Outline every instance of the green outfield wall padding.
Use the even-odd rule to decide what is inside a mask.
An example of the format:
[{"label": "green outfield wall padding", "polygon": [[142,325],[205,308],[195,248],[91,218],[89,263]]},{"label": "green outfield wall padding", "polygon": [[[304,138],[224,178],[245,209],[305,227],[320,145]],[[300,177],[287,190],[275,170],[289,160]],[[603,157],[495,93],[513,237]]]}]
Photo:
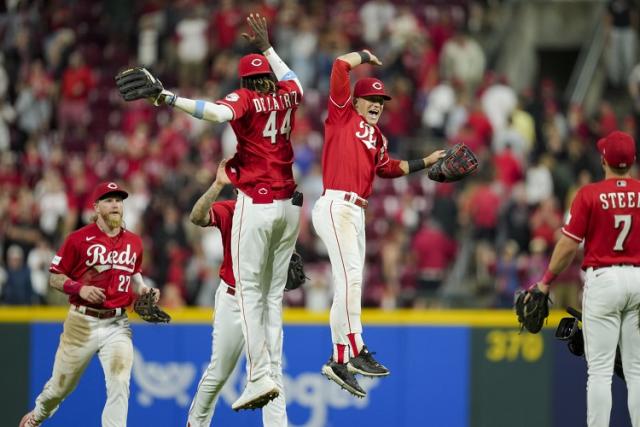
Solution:
[{"label": "green outfield wall padding", "polygon": [[538,427],[551,425],[551,365],[553,356],[550,347],[552,332],[547,330],[535,335],[520,331],[516,328],[472,328],[470,404],[471,408],[470,427]]}]

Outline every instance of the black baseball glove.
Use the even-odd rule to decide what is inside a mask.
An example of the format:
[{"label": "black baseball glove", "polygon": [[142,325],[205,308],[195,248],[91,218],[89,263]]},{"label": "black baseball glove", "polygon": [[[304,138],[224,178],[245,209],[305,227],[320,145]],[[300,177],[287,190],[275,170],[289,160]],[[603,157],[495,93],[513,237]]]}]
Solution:
[{"label": "black baseball glove", "polygon": [[429,168],[428,173],[428,177],[433,180],[439,182],[451,182],[459,180],[474,172],[478,166],[478,162],[476,157],[472,151],[464,144],[459,143],[446,151],[445,155]]},{"label": "black baseball glove", "polygon": [[120,72],[116,75],[115,80],[121,95],[125,101],[132,101],[140,99],[150,99],[156,106],[162,104],[166,95],[174,95],[169,92],[164,90],[163,86],[160,80],[155,77],[144,67],[133,67]]},{"label": "black baseball glove", "polygon": [[[579,323],[582,321],[582,313],[572,307],[568,307],[566,311],[573,317],[568,317],[562,318],[556,330],[555,337],[562,341],[566,341],[569,351],[576,356],[581,357],[585,355],[583,333]],[[614,362],[614,373],[625,382],[625,379],[621,357],[620,347],[618,346],[616,350],[616,354]]]},{"label": "black baseball glove", "polygon": [[285,287],[285,291],[289,291],[297,288],[304,284],[307,278],[304,272],[304,268],[303,261],[302,257],[295,251],[292,255],[289,266],[288,271],[287,281]]},{"label": "black baseball glove", "polygon": [[[525,328],[531,333],[538,333],[541,329],[545,321],[549,314],[549,296],[541,291],[536,286],[530,290],[516,292],[515,297],[515,309],[518,321],[521,325],[521,329]],[[531,296],[525,301],[527,295]]]},{"label": "black baseball glove", "polygon": [[134,304],[134,310],[144,321],[152,323],[169,323],[171,320],[171,316],[159,308],[155,300],[155,293],[151,291],[138,296]]}]

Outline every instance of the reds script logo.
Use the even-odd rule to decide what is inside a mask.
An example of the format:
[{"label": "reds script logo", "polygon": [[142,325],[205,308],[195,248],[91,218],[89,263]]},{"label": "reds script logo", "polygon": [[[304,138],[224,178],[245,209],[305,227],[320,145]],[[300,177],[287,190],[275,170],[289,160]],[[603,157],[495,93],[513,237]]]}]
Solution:
[{"label": "reds script logo", "polygon": [[355,133],[355,135],[369,149],[375,149],[377,142],[377,137],[374,136],[375,128],[367,123],[361,120],[359,126],[362,130]]},{"label": "reds script logo", "polygon": [[107,270],[111,268],[125,271],[133,273],[137,257],[137,253],[132,253],[130,244],[126,244],[126,248],[123,252],[113,251],[107,252],[106,247],[100,244],[92,244],[87,250],[87,261],[84,263],[89,267],[95,266],[96,270],[100,272]]}]

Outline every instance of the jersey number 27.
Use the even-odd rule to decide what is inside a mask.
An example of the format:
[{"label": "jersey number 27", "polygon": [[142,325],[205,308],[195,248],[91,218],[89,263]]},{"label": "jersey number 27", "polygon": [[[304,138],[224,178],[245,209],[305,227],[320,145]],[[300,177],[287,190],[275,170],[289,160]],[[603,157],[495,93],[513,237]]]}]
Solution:
[{"label": "jersey number 27", "polygon": [[616,241],[613,251],[624,251],[624,244],[629,234],[631,228],[632,220],[632,216],[627,214],[625,215],[614,215],[614,228],[621,228]]},{"label": "jersey number 27", "polygon": [[[270,138],[271,143],[274,144],[276,143],[276,139],[278,132],[276,121],[277,115],[277,111],[272,111],[263,130],[263,137]],[[285,135],[285,139],[289,141],[291,129],[291,117],[292,109],[287,109],[282,123],[279,128],[279,134]]]}]

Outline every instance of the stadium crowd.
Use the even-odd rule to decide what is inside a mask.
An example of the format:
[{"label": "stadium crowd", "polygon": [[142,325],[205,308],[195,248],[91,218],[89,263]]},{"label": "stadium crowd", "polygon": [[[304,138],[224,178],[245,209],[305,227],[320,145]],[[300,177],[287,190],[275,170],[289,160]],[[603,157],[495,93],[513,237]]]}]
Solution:
[{"label": "stadium crowd", "polygon": [[[479,155],[480,169],[476,175],[456,184],[436,184],[423,175],[395,180],[378,179],[367,212],[367,267],[363,294],[365,306],[385,308],[451,306],[511,307],[513,291],[536,280],[545,267],[564,215],[578,186],[602,177],[595,140],[615,129],[637,134],[633,111],[619,113],[604,99],[595,116],[587,117],[579,105],[564,105],[555,80],[541,76],[532,87],[516,92],[505,78],[490,70],[480,35],[490,27],[493,2],[370,0],[326,2],[319,0],[244,1],[148,0],[132,3],[122,0],[97,1],[36,0],[6,2],[0,17],[0,296],[1,304],[60,304],[67,297],[47,289],[48,265],[65,234],[87,222],[92,212],[91,190],[98,181],[116,180],[131,192],[125,203],[125,226],[145,237],[144,273],[162,291],[165,306],[212,305],[222,251],[215,229],[202,230],[187,222],[191,206],[213,179],[218,161],[233,154],[235,141],[230,127],[217,126],[144,102],[123,103],[112,79],[123,68],[137,63],[153,69],[167,88],[190,98],[216,100],[237,86],[237,60],[251,49],[239,34],[247,29],[244,19],[251,11],[267,16],[278,53],[298,75],[305,89],[305,105],[299,110],[293,136],[297,181],[306,198],[297,249],[305,259],[309,280],[303,289],[286,294],[286,304],[317,310],[328,309],[332,295],[328,258],[310,223],[311,207],[322,191],[320,158],[329,74],[334,57],[367,46],[384,62],[383,68],[359,67],[356,72],[373,73],[384,80],[394,99],[386,105],[380,124],[396,157],[415,158],[431,150],[463,141]],[[580,284],[579,258],[555,287],[557,305],[577,304]],[[639,97],[640,69],[635,68],[636,89],[630,96]]]}]

